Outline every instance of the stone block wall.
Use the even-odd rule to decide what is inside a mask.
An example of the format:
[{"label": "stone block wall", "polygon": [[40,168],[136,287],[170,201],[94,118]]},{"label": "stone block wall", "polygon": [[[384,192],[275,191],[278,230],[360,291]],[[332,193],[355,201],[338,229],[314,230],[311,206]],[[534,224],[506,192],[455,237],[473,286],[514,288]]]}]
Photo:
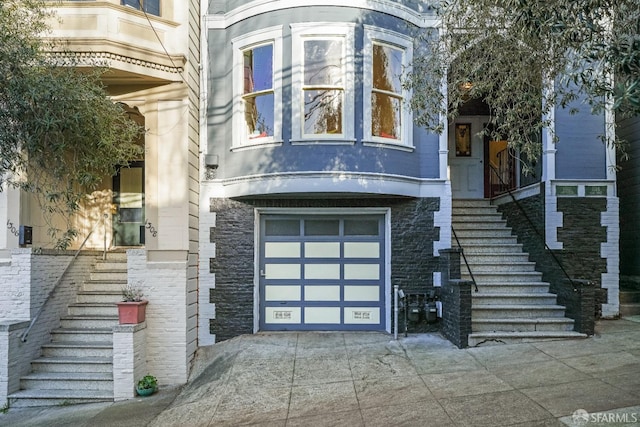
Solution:
[{"label": "stone block wall", "polygon": [[[518,201],[527,215],[513,202],[502,204],[499,208],[525,250],[530,256],[530,260],[536,262],[536,270],[543,272],[543,280],[551,284],[550,291],[557,294],[565,293],[563,284],[568,275],[571,279],[592,281],[600,288],[602,281],[602,275],[608,272],[607,260],[601,256],[602,245],[608,241],[607,228],[602,225],[602,216],[607,210],[607,199],[599,197],[556,197],[557,210],[562,216],[562,226],[557,229],[557,241],[562,244],[562,249],[554,249],[552,254],[547,251],[544,244],[545,228],[545,199],[541,194]],[[600,313],[601,300],[594,301],[594,313]]]},{"label": "stone block wall", "polygon": [[[440,209],[440,200],[436,198],[414,199],[334,199],[316,200],[294,199],[238,201],[214,198],[210,202],[210,214],[215,216],[215,226],[211,228],[210,241],[215,248],[214,257],[210,259],[210,274],[214,277],[215,284],[210,289],[215,318],[210,321],[210,334],[215,334],[216,341],[226,340],[238,335],[253,333],[254,321],[254,280],[255,208],[348,208],[389,207],[391,212],[391,285],[397,285],[407,293],[425,292],[433,287],[433,272],[438,271],[438,257],[434,256],[434,244],[440,240],[440,229],[434,225],[434,213]],[[207,259],[201,259],[201,265],[206,265]]]}]

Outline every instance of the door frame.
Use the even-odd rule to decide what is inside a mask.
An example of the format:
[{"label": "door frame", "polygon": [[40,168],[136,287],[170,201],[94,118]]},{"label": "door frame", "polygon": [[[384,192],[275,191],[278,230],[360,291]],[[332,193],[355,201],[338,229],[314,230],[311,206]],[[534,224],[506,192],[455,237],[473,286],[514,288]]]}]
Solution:
[{"label": "door frame", "polygon": [[[112,193],[113,191],[112,201],[114,208],[119,212],[120,198],[120,172],[122,168],[133,167],[138,167],[142,169],[141,191],[142,199],[142,218],[140,231],[139,244],[134,246],[145,246],[145,239],[144,226],[146,214],[145,179],[145,160],[131,161],[128,165],[120,165],[116,166],[116,172],[113,176],[112,181]],[[121,247],[132,246],[130,245],[117,245],[115,221],[115,216],[112,214],[112,247]]]}]

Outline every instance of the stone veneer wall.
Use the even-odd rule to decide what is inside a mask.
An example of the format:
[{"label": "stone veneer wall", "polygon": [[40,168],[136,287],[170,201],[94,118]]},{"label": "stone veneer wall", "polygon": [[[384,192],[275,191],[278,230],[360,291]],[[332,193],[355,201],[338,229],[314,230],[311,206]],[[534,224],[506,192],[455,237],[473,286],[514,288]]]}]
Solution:
[{"label": "stone veneer wall", "polygon": [[[557,197],[557,211],[562,214],[563,224],[557,231],[558,241],[563,244],[563,249],[553,251],[555,256],[571,279],[591,281],[597,283],[596,296],[596,313],[603,301],[603,292],[599,291],[601,284],[601,274],[607,272],[607,261],[601,257],[601,244],[607,241],[606,229],[601,224],[601,214],[607,210],[607,198],[563,197]],[[551,283],[550,292],[562,294],[566,276],[545,248],[543,238],[544,234],[544,198],[541,194],[518,201],[533,224],[532,226],[514,202],[503,204],[498,207],[523,246],[524,250],[530,254],[530,260],[536,262],[536,270],[543,272],[543,280]]]},{"label": "stone veneer wall", "polygon": [[210,259],[210,270],[215,276],[215,285],[211,291],[210,302],[215,304],[215,319],[210,320],[210,332],[215,335],[218,342],[238,335],[253,333],[254,295],[254,208],[344,208],[389,207],[391,212],[391,285],[398,285],[406,292],[424,292],[433,286],[433,272],[438,270],[438,258],[433,255],[434,242],[439,240],[439,229],[434,226],[434,212],[439,210],[440,202],[438,198],[415,199],[401,198],[395,199],[349,199],[301,200],[297,199],[237,201],[213,198],[210,202],[210,211],[215,214],[215,227],[211,227],[210,236],[211,242],[215,243],[215,257]]}]

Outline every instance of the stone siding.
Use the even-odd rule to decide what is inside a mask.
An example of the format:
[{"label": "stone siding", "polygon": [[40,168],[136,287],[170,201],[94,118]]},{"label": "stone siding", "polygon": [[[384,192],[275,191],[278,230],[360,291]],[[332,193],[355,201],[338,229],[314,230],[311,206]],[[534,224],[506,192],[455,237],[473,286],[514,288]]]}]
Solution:
[{"label": "stone siding", "polygon": [[439,241],[439,228],[434,226],[434,214],[439,208],[439,199],[353,199],[301,200],[297,199],[236,201],[216,198],[210,200],[211,212],[215,214],[215,227],[211,228],[211,241],[215,246],[215,256],[210,261],[211,274],[215,276],[215,287],[211,288],[211,300],[215,305],[215,318],[210,321],[210,333],[215,335],[217,342],[242,334],[253,333],[254,323],[254,246],[255,208],[348,208],[389,207],[391,212],[391,285],[397,285],[407,293],[423,293],[433,287],[433,272],[438,270],[438,258],[433,255],[435,242]]}]

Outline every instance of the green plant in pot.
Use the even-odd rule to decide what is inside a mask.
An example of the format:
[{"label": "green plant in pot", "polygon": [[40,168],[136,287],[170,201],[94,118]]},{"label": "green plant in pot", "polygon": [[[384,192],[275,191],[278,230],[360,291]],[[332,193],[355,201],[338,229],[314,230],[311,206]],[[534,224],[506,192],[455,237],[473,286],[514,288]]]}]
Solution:
[{"label": "green plant in pot", "polygon": [[136,389],[138,395],[143,396],[147,396],[153,394],[157,389],[157,377],[150,375],[146,375],[139,380],[137,384]]}]

